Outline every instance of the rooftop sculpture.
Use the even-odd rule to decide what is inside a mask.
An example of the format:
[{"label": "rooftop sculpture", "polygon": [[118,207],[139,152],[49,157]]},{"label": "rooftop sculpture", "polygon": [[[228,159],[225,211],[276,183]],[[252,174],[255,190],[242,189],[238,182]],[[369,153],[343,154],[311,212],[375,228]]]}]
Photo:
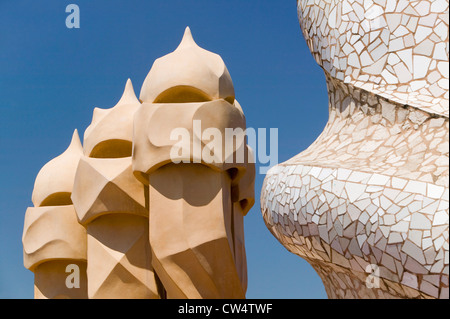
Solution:
[{"label": "rooftop sculpture", "polygon": [[298,0],[298,14],[304,37],[316,61],[325,73],[329,98],[329,120],[323,132],[311,146],[293,158],[275,167],[267,175],[261,192],[261,210],[267,226],[276,238],[290,251],[307,260],[319,274],[330,298],[448,298],[449,276],[449,237],[449,124],[448,120],[449,100],[449,41],[448,0],[429,1],[325,0],[316,1]]},{"label": "rooftop sculpture", "polygon": [[[235,99],[233,83],[224,63],[220,56],[200,48],[194,41],[188,27],[181,43],[174,52],[155,61],[141,89],[140,99],[136,98],[130,79],[126,84],[123,96],[112,109],[95,108],[91,125],[85,130],[83,147],[75,131],[72,143],[66,152],[46,165],[38,175],[33,194],[34,208],[27,209],[23,237],[25,266],[35,273],[35,298],[245,298],[247,286],[247,274],[243,219],[254,203],[254,166],[248,159],[251,152],[243,137],[237,137],[231,148],[198,132],[195,127],[198,122],[205,130],[213,128],[222,132],[227,128],[245,128],[245,118],[241,107]],[[78,287],[67,285],[68,265],[79,267],[80,275]],[[191,134],[189,140],[174,140],[173,132],[181,129]],[[236,153],[241,151],[245,155],[240,162]],[[213,153],[212,160],[201,155]]]}]

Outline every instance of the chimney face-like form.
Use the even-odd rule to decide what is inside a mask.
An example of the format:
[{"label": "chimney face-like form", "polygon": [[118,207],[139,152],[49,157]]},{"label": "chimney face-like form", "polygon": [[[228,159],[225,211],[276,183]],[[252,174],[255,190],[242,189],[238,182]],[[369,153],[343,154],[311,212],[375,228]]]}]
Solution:
[{"label": "chimney face-like form", "polygon": [[[243,218],[254,204],[254,186],[255,172],[252,151],[246,144],[246,123],[242,108],[236,100],[232,80],[221,57],[197,46],[188,27],[181,43],[174,52],[156,60],[141,89],[140,101],[136,98],[130,79],[126,84],[123,96],[112,109],[94,109],[92,122],[84,134],[84,149],[76,134],[69,149],[61,156],[46,165],[38,176],[33,196],[35,207],[27,211],[24,230],[24,260],[26,267],[36,273],[36,298],[132,298],[136,299],[173,298],[244,298],[247,287],[247,272]],[[64,266],[68,262],[82,264],[82,290],[75,289],[68,293],[63,289],[68,275]],[[180,131],[184,139],[177,141]]]},{"label": "chimney face-like form", "polygon": [[[232,81],[224,63],[220,57],[199,47],[194,41],[188,27],[181,43],[174,52],[156,60],[143,85],[140,98],[143,104],[135,114],[133,148],[133,169],[136,176],[145,185],[149,185],[150,239],[153,254],[152,262],[169,298],[245,298],[247,275],[243,227],[243,218],[254,202],[253,184],[255,171],[254,164],[249,161],[250,150],[246,143],[244,134],[237,135],[235,139],[227,137],[226,130],[246,131],[246,124],[242,109],[235,99]],[[179,133],[188,138],[178,139]]]},{"label": "chimney face-like form", "polygon": [[[64,153],[52,160],[43,167],[36,178],[32,199],[35,206],[28,208],[25,217],[23,236],[24,260],[24,266],[35,273],[35,299],[62,298],[87,298],[86,257],[86,230],[78,223],[75,210],[70,199],[77,165],[83,153],[82,146],[77,132],[75,129],[70,145]],[[73,284],[78,287],[72,290],[71,281],[67,282],[67,278],[72,270],[78,278]]]},{"label": "chimney face-like form", "polygon": [[93,299],[104,298],[130,298],[134,299],[159,298],[152,266],[148,229],[148,210],[145,199],[145,187],[135,179],[132,170],[132,133],[134,113],[139,109],[140,103],[136,97],[130,80],[128,80],[122,98],[113,108],[105,110],[95,109],[92,123],[85,131],[85,155],[81,159],[77,170],[72,197],[79,221],[87,229],[88,241],[88,265],[87,269],[88,281],[88,296]]}]

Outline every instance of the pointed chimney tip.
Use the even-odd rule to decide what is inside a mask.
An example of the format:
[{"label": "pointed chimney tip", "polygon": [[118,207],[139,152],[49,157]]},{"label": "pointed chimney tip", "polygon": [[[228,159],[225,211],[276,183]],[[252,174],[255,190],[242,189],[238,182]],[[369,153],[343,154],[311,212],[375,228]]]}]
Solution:
[{"label": "pointed chimney tip", "polygon": [[83,149],[81,140],[80,139],[79,134],[77,129],[75,129],[73,133],[71,141],[68,148],[75,147],[82,150]]},{"label": "pointed chimney tip", "polygon": [[130,78],[128,78],[126,82],[126,83],[121,99],[120,99],[118,104],[121,103],[130,103],[139,102],[135,94],[134,88],[133,87],[132,82]]},{"label": "pointed chimney tip", "polygon": [[189,26],[186,27],[186,28],[181,42],[177,49],[187,46],[189,46],[193,45],[197,46],[197,45],[193,37],[191,30]]}]

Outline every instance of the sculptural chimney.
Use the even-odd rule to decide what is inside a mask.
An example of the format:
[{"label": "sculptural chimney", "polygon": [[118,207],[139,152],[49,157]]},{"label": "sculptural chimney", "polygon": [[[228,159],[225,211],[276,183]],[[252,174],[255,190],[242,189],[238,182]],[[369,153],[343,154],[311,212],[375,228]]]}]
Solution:
[{"label": "sculptural chimney", "polygon": [[[35,273],[35,299],[59,298],[82,299],[87,298],[86,255],[86,230],[78,223],[75,210],[70,197],[72,192],[74,177],[79,160],[83,153],[82,146],[76,129],[70,144],[66,151],[46,164],[40,171],[36,179],[32,197],[34,207],[28,208],[25,217],[23,236],[24,266]],[[76,282],[66,283],[71,271],[76,271]],[[76,289],[72,289],[74,284]]]},{"label": "sculptural chimney", "polygon": [[130,80],[128,79],[122,98],[113,108],[105,110],[96,108],[91,125],[86,129],[84,138],[85,154],[81,159],[77,170],[72,197],[79,221],[87,229],[88,243],[88,265],[87,269],[89,298],[126,298],[141,299],[158,297],[156,283],[151,264],[150,244],[148,238],[148,212],[146,205],[144,186],[135,179],[131,167],[131,154],[133,115],[141,105],[136,97]]},{"label": "sculptural chimney", "polygon": [[[249,150],[243,136],[238,136],[232,148],[224,146],[225,128],[245,129],[245,117],[235,100],[233,84],[229,72],[220,56],[200,48],[195,42],[188,27],[181,43],[175,51],[155,61],[143,85],[140,95],[142,105],[135,115],[133,149],[133,169],[136,176],[145,185],[149,186],[150,239],[153,266],[166,290],[168,298],[244,298],[246,287],[246,268],[243,229],[243,217],[254,203],[254,193],[244,192],[249,189],[253,190],[254,168],[248,161]],[[219,132],[220,138],[205,137],[203,133],[212,127]],[[177,140],[173,133],[178,131],[187,133],[189,139]],[[238,151],[244,154],[242,162],[235,160]]]}]

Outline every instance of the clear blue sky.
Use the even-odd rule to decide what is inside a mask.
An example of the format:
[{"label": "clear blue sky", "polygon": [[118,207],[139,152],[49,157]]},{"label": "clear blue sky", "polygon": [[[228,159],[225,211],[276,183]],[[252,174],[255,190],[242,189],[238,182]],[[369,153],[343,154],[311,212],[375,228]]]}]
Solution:
[{"label": "clear blue sky", "polygon": [[[126,80],[131,77],[137,95],[154,60],[174,50],[180,41],[186,26],[190,26],[197,44],[222,56],[232,76],[237,97],[244,110],[249,128],[279,128],[279,161],[283,162],[308,147],[322,131],[328,116],[327,96],[324,75],[311,56],[301,33],[297,18],[295,0],[151,0],[147,1],[123,0],[97,0],[45,1],[0,0],[0,237],[0,298],[33,298],[33,274],[23,267],[21,235],[26,207],[32,206],[31,197],[35,177],[44,164],[64,151],[70,141],[73,130],[77,127],[81,135],[90,123],[94,107],[108,108],[114,106],[121,96]],[[265,226],[260,212],[259,197],[264,176],[258,175],[256,179],[256,203],[245,220],[249,281],[247,298],[326,298],[325,291],[318,276],[306,261],[288,252],[269,232]],[[67,29],[65,7],[71,3],[79,4],[81,14],[81,29]]]}]

